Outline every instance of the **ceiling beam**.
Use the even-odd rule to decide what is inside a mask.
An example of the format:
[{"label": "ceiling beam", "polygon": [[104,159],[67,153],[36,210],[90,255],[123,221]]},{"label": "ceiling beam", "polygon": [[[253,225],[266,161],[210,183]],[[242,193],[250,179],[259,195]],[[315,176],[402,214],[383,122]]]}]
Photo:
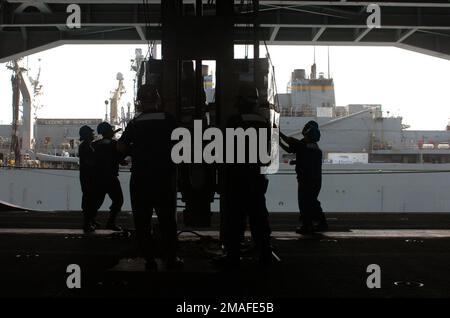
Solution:
[{"label": "ceiling beam", "polygon": [[280,29],[280,28],[281,27],[277,26],[275,27],[274,27],[270,36],[270,40],[268,41],[273,41],[275,40],[278,33]]},{"label": "ceiling beam", "polygon": [[[33,48],[30,48],[26,51],[21,51],[9,56],[5,56],[1,47],[0,49],[0,63],[4,63],[13,59],[44,51],[64,45],[89,44],[144,44],[147,42],[140,40],[132,40],[95,39],[91,40],[56,40],[53,42],[44,44]],[[381,47],[385,46],[392,47],[392,46],[428,55],[449,60],[450,60],[450,50],[447,54],[416,46],[403,43],[395,43],[395,45],[390,42],[360,42],[357,46],[374,46]],[[268,42],[267,45],[286,45],[293,46],[291,45],[308,46],[312,45],[327,46],[350,46],[355,45],[353,41],[342,42],[336,41],[326,41],[315,43],[311,41],[278,41],[274,43]],[[161,44],[158,40],[156,43]],[[2,41],[1,35],[0,37],[0,41]]]},{"label": "ceiling beam", "polygon": [[[313,10],[308,7],[304,6],[297,6],[299,5],[291,6],[270,5],[266,5],[270,8],[274,9],[287,10],[313,14],[338,18],[347,18],[341,14],[322,12],[320,12],[320,8],[318,11],[316,6],[315,9],[317,10]],[[265,10],[263,11],[267,11],[269,10]]]},{"label": "ceiling beam", "polygon": [[355,39],[355,42],[359,42],[373,29],[369,28],[366,28],[368,29],[365,29],[361,31],[357,32]]},{"label": "ceiling beam", "polygon": [[[52,14],[53,13],[49,6],[45,3],[43,2],[32,1],[34,2],[24,2],[19,5],[14,11],[15,14],[19,13],[23,13],[26,9],[30,7],[33,7],[37,8],[40,12],[48,14]],[[55,27],[62,31],[67,29],[66,26],[67,25],[61,26],[60,25]]]},{"label": "ceiling beam", "polygon": [[327,27],[323,27],[319,28],[314,28],[313,31],[314,34],[313,35],[312,41],[314,42],[318,41],[322,34],[325,32],[326,28]]},{"label": "ceiling beam", "polygon": [[140,38],[145,41],[146,40],[146,36],[142,26],[135,26],[137,32]]},{"label": "ceiling beam", "polygon": [[[363,40],[372,29],[367,28],[366,20],[368,15],[362,1],[328,1],[320,6],[325,1],[268,1],[260,0],[260,4],[268,6],[272,10],[259,13],[258,21],[262,36],[269,44],[312,45],[383,45],[416,47],[423,52],[431,51],[441,55],[450,54],[450,3],[439,2],[441,10],[427,10],[425,5],[422,9],[410,10],[398,9],[407,2],[396,2],[398,8],[394,10],[387,9],[383,12],[382,27],[365,41]],[[5,2],[0,0],[2,11],[0,15],[0,58],[31,51],[39,47],[45,47],[55,41],[64,41],[64,43],[89,43],[93,41],[113,43],[144,43],[148,40],[161,40],[161,20],[160,1],[151,1],[150,19],[152,32],[146,33],[146,20],[143,12],[142,1],[108,0],[103,1],[97,0],[88,1],[78,0],[62,1],[14,0]],[[66,27],[67,13],[64,6],[53,5],[56,3],[81,3],[81,29],[70,29]],[[235,43],[242,43],[240,26],[248,27],[253,25],[246,15],[235,17]],[[350,10],[340,7],[344,3],[351,3],[358,6]],[[30,5],[38,8],[39,12],[27,12]],[[416,8],[422,8],[418,3],[414,3]],[[93,3],[103,3],[104,5],[90,5]],[[116,3],[112,7],[106,4]]]},{"label": "ceiling beam", "polygon": [[[367,6],[374,3],[374,1],[345,0],[313,1],[290,1],[268,0],[260,0],[260,5],[280,5],[281,2],[284,5],[309,6],[313,5],[328,6],[339,6],[343,7],[354,6]],[[410,1],[393,1],[377,2],[378,5],[388,7],[450,7],[450,3],[444,0],[436,1],[426,1],[416,2],[408,0]],[[88,3],[95,4],[133,4],[142,3],[142,0],[46,0],[43,2],[49,3],[68,4],[77,3],[84,4]],[[147,0],[151,4],[160,4],[162,0]],[[25,0],[7,0],[7,2],[14,3],[21,3]],[[239,4],[241,0],[235,0],[235,4]],[[34,0],[28,0],[29,3]]]},{"label": "ceiling beam", "polygon": [[[293,11],[278,10],[271,12],[259,12],[259,26],[273,28],[278,27],[330,28],[354,28],[367,29],[367,13],[363,12],[342,18],[320,15],[320,11],[312,13]],[[146,20],[140,3],[130,5],[115,5],[114,11],[106,6],[91,6],[90,10],[85,10],[82,6],[81,17],[82,26],[122,26],[129,25],[130,27],[146,25]],[[419,28],[425,30],[450,30],[450,7],[437,13],[430,14],[418,13],[399,14],[383,13],[382,28],[407,30]],[[58,8],[58,13],[46,4],[40,7],[41,12],[11,12],[11,16],[0,19],[0,27],[15,26],[19,27],[24,26],[42,27],[55,26],[59,28],[66,28],[68,13]],[[161,20],[160,12],[156,9],[151,11],[150,20],[151,25],[158,25]],[[235,24],[252,25],[247,16],[235,16]],[[25,5],[29,6],[38,2],[31,2]],[[23,8],[24,3],[18,7]]]},{"label": "ceiling beam", "polygon": [[397,41],[395,42],[400,43],[404,41],[409,37],[414,34],[414,33],[418,31],[418,28],[414,28],[412,29],[407,31],[400,35]]}]

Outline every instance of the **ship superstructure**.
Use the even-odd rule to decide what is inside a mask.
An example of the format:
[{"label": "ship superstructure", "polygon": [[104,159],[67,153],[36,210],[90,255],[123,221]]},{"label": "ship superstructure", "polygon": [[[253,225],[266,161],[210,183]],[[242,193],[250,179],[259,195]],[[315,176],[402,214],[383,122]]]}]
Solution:
[{"label": "ship superstructure", "polygon": [[[302,138],[301,131],[303,127],[308,121],[313,120],[318,121],[322,135],[320,145],[324,153],[325,162],[330,163],[450,163],[450,130],[408,130],[409,126],[405,125],[402,117],[384,116],[382,106],[378,104],[352,104],[344,106],[336,106],[335,97],[335,88],[333,78],[325,78],[324,73],[320,73],[316,78],[316,64],[314,63],[308,78],[304,69],[297,69],[293,71],[287,89],[287,93],[278,94],[281,113],[281,129],[290,136]],[[292,156],[284,154],[280,157],[283,163],[288,163]]]},{"label": "ship superstructure", "polygon": [[333,117],[335,109],[335,95],[333,78],[325,78],[324,73],[319,73],[318,78],[316,75],[316,63],[311,68],[311,73],[309,78],[306,77],[306,71],[303,69],[296,69],[292,72],[290,81],[288,85],[286,94],[279,94],[278,96],[281,107],[281,116],[285,116],[294,117],[298,116],[313,117]]}]

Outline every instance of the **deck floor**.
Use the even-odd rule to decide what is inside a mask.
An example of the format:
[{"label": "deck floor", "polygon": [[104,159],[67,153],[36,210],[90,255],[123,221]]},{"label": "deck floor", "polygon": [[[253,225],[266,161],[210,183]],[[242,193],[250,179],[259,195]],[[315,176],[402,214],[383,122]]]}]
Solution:
[{"label": "deck floor", "polygon": [[[276,253],[283,261],[269,268],[262,268],[253,260],[251,252],[245,253],[240,270],[236,272],[225,272],[213,268],[210,263],[211,258],[220,254],[216,219],[211,229],[199,229],[195,233],[187,232],[180,234],[180,254],[185,258],[185,267],[179,271],[168,271],[160,264],[160,272],[154,273],[144,271],[144,262],[138,255],[133,238],[133,231],[130,215],[124,212],[120,222],[129,228],[129,232],[115,233],[105,230],[98,230],[95,234],[85,235],[78,229],[80,214],[76,212],[29,213],[17,212],[0,212],[0,297],[60,297],[64,298],[83,297],[113,297],[163,299],[203,299],[214,301],[240,297],[245,299],[287,299],[306,297],[450,297],[450,214],[413,215],[359,214],[346,215],[329,213],[330,232],[307,237],[296,234],[292,231],[296,224],[296,214],[273,216],[273,243]],[[69,275],[66,271],[69,264],[78,264],[81,269],[82,289],[67,289],[66,280]],[[369,274],[365,271],[370,264],[378,264],[381,269],[381,289],[369,289],[365,283]],[[104,221],[106,215],[101,215],[99,220]]]}]

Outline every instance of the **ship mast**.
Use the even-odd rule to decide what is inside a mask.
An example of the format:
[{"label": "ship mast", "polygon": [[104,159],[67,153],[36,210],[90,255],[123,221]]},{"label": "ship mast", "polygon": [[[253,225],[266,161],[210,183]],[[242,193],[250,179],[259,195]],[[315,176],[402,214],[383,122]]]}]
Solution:
[{"label": "ship mast", "polygon": [[315,79],[317,78],[317,74],[316,57],[316,49],[314,46],[314,62],[312,66],[311,65],[311,70],[310,79]]},{"label": "ship mast", "polygon": [[[31,84],[33,88],[34,104],[33,102],[34,113],[34,117],[37,118],[37,111],[42,108],[42,104],[41,106],[38,99],[42,94],[42,89],[43,85],[40,83],[41,69],[41,65],[39,64],[38,73],[35,80],[31,76],[30,78]],[[38,60],[40,64],[41,60],[42,59],[38,59]]]},{"label": "ship mast", "polygon": [[331,77],[330,72],[330,54],[329,45],[327,50],[328,66],[328,79],[332,78]]}]

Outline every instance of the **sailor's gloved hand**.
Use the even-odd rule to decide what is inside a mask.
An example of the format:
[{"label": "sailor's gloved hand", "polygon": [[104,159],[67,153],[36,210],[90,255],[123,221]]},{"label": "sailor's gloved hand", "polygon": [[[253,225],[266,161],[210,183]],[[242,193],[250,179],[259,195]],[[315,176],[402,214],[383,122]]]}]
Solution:
[{"label": "sailor's gloved hand", "polygon": [[286,141],[289,145],[294,144],[296,139],[293,137],[286,137],[285,141],[286,139]]}]

